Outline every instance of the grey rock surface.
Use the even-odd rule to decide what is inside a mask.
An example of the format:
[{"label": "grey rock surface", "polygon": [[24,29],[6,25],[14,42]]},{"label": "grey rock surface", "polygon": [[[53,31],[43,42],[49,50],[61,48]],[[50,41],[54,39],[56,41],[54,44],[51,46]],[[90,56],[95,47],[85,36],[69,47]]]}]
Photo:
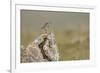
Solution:
[{"label": "grey rock surface", "polygon": [[21,46],[21,60],[22,64],[24,62],[39,62],[54,61],[58,61],[59,59],[59,55],[58,48],[56,43],[55,36],[53,33],[48,33],[50,34],[42,34],[31,43],[25,48],[24,46]]}]

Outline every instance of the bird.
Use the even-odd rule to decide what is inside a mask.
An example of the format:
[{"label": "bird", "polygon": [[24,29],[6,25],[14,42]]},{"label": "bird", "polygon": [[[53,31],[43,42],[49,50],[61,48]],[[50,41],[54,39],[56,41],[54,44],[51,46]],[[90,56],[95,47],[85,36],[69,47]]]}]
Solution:
[{"label": "bird", "polygon": [[49,23],[47,22],[40,28],[43,29],[49,28]]}]

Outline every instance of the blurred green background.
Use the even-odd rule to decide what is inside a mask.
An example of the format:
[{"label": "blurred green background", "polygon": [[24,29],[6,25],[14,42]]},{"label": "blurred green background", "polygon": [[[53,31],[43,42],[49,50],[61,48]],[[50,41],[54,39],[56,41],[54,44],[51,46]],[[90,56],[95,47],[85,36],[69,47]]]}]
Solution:
[{"label": "blurred green background", "polygon": [[26,48],[29,43],[30,43],[42,33],[40,28],[47,22],[51,23],[49,24],[50,28],[49,26],[49,31],[54,33],[55,34],[56,42],[58,46],[60,55],[60,61],[73,60],[84,60],[89,59],[90,52],[89,45],[89,13],[70,12],[59,12],[53,11],[55,12],[51,11],[42,11],[26,10],[21,10],[20,15],[21,13],[21,45],[24,45]]}]

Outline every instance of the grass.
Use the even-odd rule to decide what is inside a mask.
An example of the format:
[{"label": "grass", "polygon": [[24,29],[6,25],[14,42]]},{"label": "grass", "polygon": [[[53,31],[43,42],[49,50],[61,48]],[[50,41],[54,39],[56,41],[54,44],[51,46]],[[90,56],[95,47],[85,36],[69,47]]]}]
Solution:
[{"label": "grass", "polygon": [[[88,30],[83,30],[85,31],[80,32],[80,30],[64,30],[63,32],[59,32],[55,31],[54,35],[55,34],[56,41],[59,49],[60,59],[60,61],[75,60],[85,60],[89,59],[89,50],[90,52],[89,45],[89,34]],[[36,38],[35,34],[36,35],[38,34],[34,32],[32,33],[27,32],[29,33],[24,32],[26,33],[21,33],[21,45],[24,45],[25,47],[35,39]]]}]

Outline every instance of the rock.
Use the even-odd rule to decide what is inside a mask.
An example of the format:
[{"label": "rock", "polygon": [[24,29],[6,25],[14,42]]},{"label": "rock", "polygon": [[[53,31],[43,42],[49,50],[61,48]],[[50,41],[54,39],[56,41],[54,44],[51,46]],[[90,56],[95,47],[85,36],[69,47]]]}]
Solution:
[{"label": "rock", "polygon": [[[48,33],[50,34],[45,35],[47,34],[42,34],[31,43],[23,50],[22,48],[21,53],[22,51],[21,58],[22,56],[21,61],[22,62],[36,62],[51,61],[58,61],[59,60],[59,56],[58,47],[57,48],[55,37],[53,33]],[[24,55],[25,53],[25,57]],[[45,36],[47,37],[44,37]]]}]

